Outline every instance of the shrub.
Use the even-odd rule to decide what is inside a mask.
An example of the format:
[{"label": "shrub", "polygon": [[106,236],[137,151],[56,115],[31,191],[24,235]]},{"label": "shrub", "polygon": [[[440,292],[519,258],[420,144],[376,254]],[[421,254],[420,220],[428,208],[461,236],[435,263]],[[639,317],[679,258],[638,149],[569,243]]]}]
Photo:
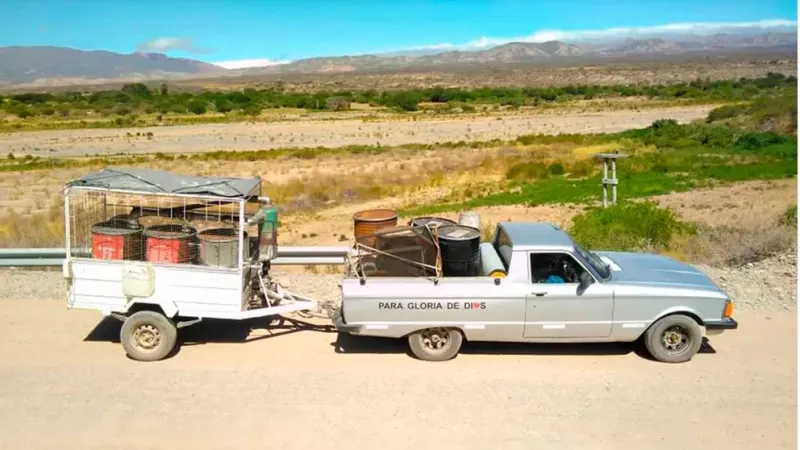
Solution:
[{"label": "shrub", "polygon": [[329,110],[336,111],[345,111],[351,109],[351,103],[347,98],[343,97],[329,97],[326,101],[326,105]]},{"label": "shrub", "polygon": [[742,149],[753,150],[764,148],[770,145],[783,143],[788,140],[784,137],[772,132],[748,132],[739,137],[736,142],[736,146]]},{"label": "shrub", "polygon": [[585,177],[591,175],[595,170],[595,166],[594,161],[587,159],[586,160],[582,160],[569,165],[565,170],[569,173],[571,177]]},{"label": "shrub", "polygon": [[391,96],[390,101],[389,99],[390,104],[394,105],[403,110],[408,111],[416,111],[418,108],[418,104],[420,100],[419,96],[414,92],[406,91],[402,91]]},{"label": "shrub", "polygon": [[223,97],[216,99],[214,103],[216,111],[220,113],[226,113],[232,110],[233,106],[231,102],[226,98]]},{"label": "shrub", "polygon": [[709,112],[706,121],[708,123],[721,120],[732,118],[743,114],[746,112],[746,108],[741,105],[725,105],[720,107],[716,108]]},{"label": "shrub", "polygon": [[563,164],[559,162],[553,162],[548,168],[548,172],[552,175],[562,175],[566,172],[565,171]]},{"label": "shrub", "polygon": [[522,181],[533,179],[540,179],[547,178],[550,173],[550,168],[541,163],[531,162],[525,162],[516,164],[509,168],[506,173],[506,178],[509,180]]},{"label": "shrub", "polygon": [[591,208],[584,213],[574,218],[570,233],[576,241],[587,248],[602,250],[609,250],[632,251],[644,249],[663,250],[668,248],[674,235],[693,231],[692,227],[677,220],[673,212],[667,209],[663,209],[650,202],[641,203],[618,203],[605,208],[601,207]]},{"label": "shrub", "polygon": [[196,100],[192,100],[188,105],[188,110],[194,114],[201,115],[206,113],[207,109],[206,102],[198,99]]},{"label": "shrub", "polygon": [[797,227],[798,222],[797,221],[797,205],[793,205],[786,210],[781,216],[779,220],[779,225]]}]

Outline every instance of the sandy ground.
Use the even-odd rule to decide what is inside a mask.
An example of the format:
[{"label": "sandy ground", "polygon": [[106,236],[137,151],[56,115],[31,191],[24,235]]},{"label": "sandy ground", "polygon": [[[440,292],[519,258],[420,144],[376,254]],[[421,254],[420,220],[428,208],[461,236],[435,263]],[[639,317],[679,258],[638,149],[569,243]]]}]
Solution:
[{"label": "sandy ground", "polygon": [[[524,134],[541,133],[545,134],[611,132],[648,126],[657,119],[672,118],[683,123],[706,116],[714,105],[687,107],[613,111],[582,114],[557,114],[412,121],[411,119],[374,122],[359,120],[216,124],[126,129],[98,129],[19,132],[0,136],[0,154],[51,156],[78,156],[123,153],[181,153],[223,150],[248,150],[293,147],[336,147],[355,144],[368,145],[391,145],[500,139],[511,139]],[[152,140],[145,137],[147,133],[153,133]]]},{"label": "sandy ground", "polygon": [[747,228],[772,223],[791,206],[797,204],[797,178],[793,179],[743,182],[720,188],[698,190],[652,197],[651,199],[661,206],[672,209],[684,220],[716,226],[725,225]]},{"label": "sandy ground", "polygon": [[686,448],[772,449],[796,448],[796,314],[781,312],[739,313],[740,330],[712,337],[709,345],[688,364],[670,365],[650,361],[634,351],[636,347],[616,345],[501,345],[469,344],[456,359],[445,363],[425,363],[406,356],[403,342],[339,336],[322,328],[289,328],[272,335],[250,328],[263,328],[263,321],[223,326],[208,324],[182,330],[186,342],[173,358],[153,364],[128,360],[116,340],[119,323],[101,321],[96,312],[66,311],[63,300],[4,300],[0,312],[0,419],[4,425],[0,438],[1,448],[239,448],[256,446],[278,448],[366,448],[377,443],[383,448],[421,447],[530,449],[534,448]]}]

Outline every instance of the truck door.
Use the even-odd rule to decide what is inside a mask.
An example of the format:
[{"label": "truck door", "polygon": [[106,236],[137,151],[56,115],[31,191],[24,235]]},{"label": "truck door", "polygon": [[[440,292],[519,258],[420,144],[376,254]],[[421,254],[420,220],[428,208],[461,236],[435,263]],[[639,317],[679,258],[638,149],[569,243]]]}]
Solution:
[{"label": "truck door", "polygon": [[[529,252],[529,270],[528,291],[525,298],[526,310],[524,337],[532,339],[546,339],[601,338],[610,336],[613,320],[613,290],[608,286],[601,283],[567,251],[562,252]],[[581,277],[592,283],[581,284]]]}]

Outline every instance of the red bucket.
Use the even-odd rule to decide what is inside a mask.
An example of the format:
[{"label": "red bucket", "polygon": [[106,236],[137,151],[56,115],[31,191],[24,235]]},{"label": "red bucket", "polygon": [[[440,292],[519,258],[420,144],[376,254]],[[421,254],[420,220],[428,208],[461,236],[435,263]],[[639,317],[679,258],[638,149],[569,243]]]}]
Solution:
[{"label": "red bucket", "polygon": [[97,259],[112,260],[142,260],[142,229],[139,225],[132,221],[113,218],[110,220],[95,224],[92,228],[92,256]]},{"label": "red bucket", "polygon": [[194,258],[193,251],[193,241],[197,232],[192,228],[175,224],[166,224],[162,225],[157,225],[147,228],[144,232],[146,239],[146,259],[150,262],[161,263],[184,264],[193,262]]}]

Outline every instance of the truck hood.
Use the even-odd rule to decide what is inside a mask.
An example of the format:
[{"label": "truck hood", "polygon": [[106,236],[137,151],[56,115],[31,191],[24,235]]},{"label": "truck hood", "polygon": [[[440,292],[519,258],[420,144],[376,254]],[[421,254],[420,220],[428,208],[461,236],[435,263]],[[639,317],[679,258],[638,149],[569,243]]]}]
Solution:
[{"label": "truck hood", "polygon": [[665,256],[646,253],[618,252],[607,252],[593,252],[611,267],[611,284],[629,284],[642,285],[710,291],[726,295],[708,276],[698,269]]}]

